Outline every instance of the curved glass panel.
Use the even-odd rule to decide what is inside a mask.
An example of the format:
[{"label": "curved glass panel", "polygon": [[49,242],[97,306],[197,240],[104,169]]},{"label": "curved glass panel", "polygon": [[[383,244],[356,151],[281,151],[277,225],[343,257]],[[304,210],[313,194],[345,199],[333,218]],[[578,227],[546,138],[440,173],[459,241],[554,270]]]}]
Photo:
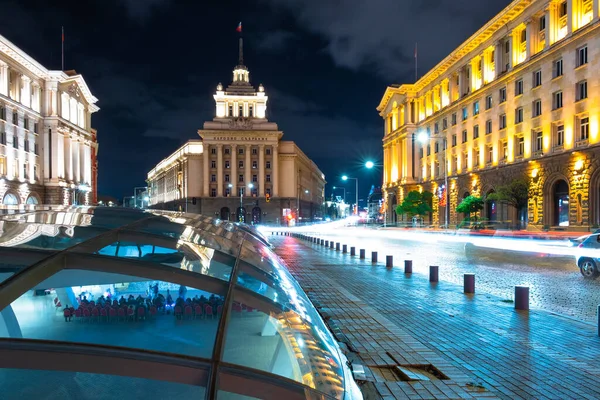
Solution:
[{"label": "curved glass panel", "polygon": [[[265,387],[310,398],[361,398],[337,344],[307,297],[263,236],[251,226],[199,215],[170,212],[102,207],[33,206],[29,209],[0,210],[0,281],[7,279],[4,286],[15,289],[0,294],[0,300],[10,304],[0,311],[0,337],[43,339],[125,347],[175,353],[203,359],[212,359],[217,335],[224,336],[223,358],[212,363],[227,362],[232,373],[220,374],[219,382],[228,384],[218,388],[218,398],[263,397]],[[258,382],[252,391],[239,389],[240,379]],[[41,274],[19,274],[34,264]],[[235,285],[229,304],[223,303],[231,285]],[[29,279],[32,275],[46,280],[33,285]],[[169,395],[180,393],[182,398],[196,397],[174,389]],[[220,322],[223,310],[230,310],[227,321]],[[8,297],[15,293],[25,293],[16,299]],[[54,272],[47,278],[45,267]],[[67,250],[56,257],[49,257],[63,250]],[[93,378],[104,382],[102,376]],[[237,273],[236,282],[230,279]]]},{"label": "curved glass panel", "polygon": [[2,203],[4,205],[17,205],[19,204],[19,200],[17,196],[11,193],[7,193],[4,197]]},{"label": "curved glass panel", "polygon": [[108,400],[124,398],[136,399],[151,398],[156,398],[159,393],[168,393],[168,398],[187,399],[203,399],[205,395],[205,387],[154,380],[121,376],[78,372],[33,370],[23,369],[0,369],[0,385],[4,398],[59,400],[69,399],[88,400]]},{"label": "curved glass panel", "polygon": [[[103,272],[68,269],[61,271],[37,285],[35,289],[28,291],[16,300],[1,313],[16,316],[10,331],[0,331],[0,336],[78,342],[147,349],[188,355],[211,359],[222,308],[223,297],[198,288],[161,281],[152,281],[137,277]],[[44,295],[45,289],[50,295]]]}]

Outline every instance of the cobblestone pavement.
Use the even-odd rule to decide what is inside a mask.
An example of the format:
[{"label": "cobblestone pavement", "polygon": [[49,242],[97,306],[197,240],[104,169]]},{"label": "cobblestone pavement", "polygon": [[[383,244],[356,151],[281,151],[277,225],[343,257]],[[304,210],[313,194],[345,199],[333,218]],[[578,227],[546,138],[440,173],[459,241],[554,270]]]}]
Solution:
[{"label": "cobblestone pavement", "polygon": [[[384,264],[375,264],[316,244],[285,236],[271,236],[270,240],[276,247],[276,253],[286,261],[292,273],[313,301],[320,307],[330,326],[339,327],[338,338],[359,353],[360,363],[366,366],[365,380],[373,382],[381,398],[392,399],[496,398],[505,399],[600,399],[600,342],[594,325],[543,311],[515,311],[513,306],[490,294],[464,295],[461,287],[449,282],[431,283],[421,274],[404,275],[402,268],[386,269]],[[398,365],[432,365],[449,378],[413,381],[396,381],[393,374],[380,374],[377,368]]]},{"label": "cobblestone pavement", "polygon": [[[597,307],[600,303],[600,278],[594,281],[587,280],[582,277],[575,263],[573,256],[541,256],[537,254],[521,252],[481,249],[466,251],[464,242],[443,241],[445,237],[437,235],[423,235],[416,241],[393,238],[394,231],[377,231],[359,228],[343,228],[320,235],[320,237],[353,246],[366,249],[368,259],[371,251],[378,251],[380,259],[385,259],[385,255],[393,255],[395,260],[413,259],[414,265],[414,272],[418,274],[428,274],[428,265],[438,265],[440,269],[440,280],[462,285],[463,273],[475,273],[477,290],[508,300],[514,299],[514,285],[526,285],[530,287],[530,303],[532,308],[539,308],[580,319],[584,321],[595,323]],[[523,239],[517,239],[519,244],[526,243]]]}]

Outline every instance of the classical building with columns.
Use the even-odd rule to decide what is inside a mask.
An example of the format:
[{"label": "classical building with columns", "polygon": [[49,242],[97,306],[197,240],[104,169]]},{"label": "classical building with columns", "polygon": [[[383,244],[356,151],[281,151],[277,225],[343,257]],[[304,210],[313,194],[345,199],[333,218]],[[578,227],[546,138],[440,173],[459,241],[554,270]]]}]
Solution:
[{"label": "classical building with columns", "polygon": [[[434,193],[431,224],[455,225],[464,218],[455,211],[458,203],[469,194],[484,197],[517,178],[527,179],[529,187],[528,206],[519,211],[504,203],[486,202],[482,217],[499,226],[526,226],[536,229],[544,227],[583,230],[600,225],[600,136],[599,132],[600,100],[600,29],[598,0],[515,0],[415,83],[388,86],[377,109],[384,120],[384,188],[387,206],[391,212],[410,190],[428,190]],[[450,207],[449,221],[445,221],[446,207]],[[395,213],[388,213],[390,220],[398,218]],[[423,144],[418,140],[419,136],[427,138]]]},{"label": "classical building with columns", "polygon": [[100,109],[94,104],[98,101],[91,93],[83,78],[74,71],[58,71],[48,70],[4,37],[0,35],[0,204],[8,205],[31,204],[88,204],[96,202],[97,188],[97,152],[98,148],[96,132],[91,126],[91,114]]},{"label": "classical building with columns", "polygon": [[216,104],[214,120],[204,123],[203,129],[197,131],[202,140],[191,140],[158,164],[148,174],[150,206],[154,208],[182,210],[216,216],[222,219],[256,223],[285,223],[289,220],[303,222],[322,217],[325,177],[315,164],[292,141],[281,141],[283,133],[274,122],[267,121],[266,114],[268,97],[262,84],[256,89],[250,84],[249,71],[243,62],[242,43],[240,38],[239,61],[233,72],[233,82],[225,88],[219,83],[214,98]]}]

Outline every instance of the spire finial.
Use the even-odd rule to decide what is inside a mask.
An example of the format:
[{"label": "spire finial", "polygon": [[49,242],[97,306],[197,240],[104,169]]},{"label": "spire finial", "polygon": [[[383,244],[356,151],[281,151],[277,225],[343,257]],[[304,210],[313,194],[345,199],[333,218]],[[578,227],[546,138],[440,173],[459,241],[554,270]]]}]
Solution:
[{"label": "spire finial", "polygon": [[240,37],[239,40],[239,58],[238,65],[244,65],[243,62],[243,38]]}]

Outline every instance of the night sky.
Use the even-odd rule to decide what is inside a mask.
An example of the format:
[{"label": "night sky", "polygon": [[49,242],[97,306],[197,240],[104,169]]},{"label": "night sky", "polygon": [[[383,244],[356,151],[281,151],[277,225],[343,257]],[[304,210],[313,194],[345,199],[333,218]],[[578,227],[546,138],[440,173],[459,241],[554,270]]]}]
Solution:
[{"label": "night sky", "polygon": [[[0,33],[49,69],[61,69],[61,25],[65,30],[65,70],[73,69],[82,74],[102,109],[92,117],[92,125],[98,130],[99,150],[99,194],[121,198],[132,193],[134,186],[144,186],[146,174],[153,166],[189,139],[198,139],[197,130],[214,115],[213,95],[218,83],[228,84],[237,61],[237,24],[242,20],[245,58],[253,85],[263,84],[269,97],[267,117],[278,124],[286,140],[294,140],[326,175],[328,196],[333,185],[342,185],[340,178],[343,174],[359,178],[363,199],[372,184],[381,185],[382,169],[366,170],[363,166],[368,159],[382,164],[383,122],[375,110],[387,85],[394,83],[413,83],[415,78],[414,47],[418,41],[419,76],[430,69],[508,4],[510,0],[414,0],[253,0],[241,1],[209,0],[0,0]],[[348,198],[354,198],[354,180],[346,184]]]}]

